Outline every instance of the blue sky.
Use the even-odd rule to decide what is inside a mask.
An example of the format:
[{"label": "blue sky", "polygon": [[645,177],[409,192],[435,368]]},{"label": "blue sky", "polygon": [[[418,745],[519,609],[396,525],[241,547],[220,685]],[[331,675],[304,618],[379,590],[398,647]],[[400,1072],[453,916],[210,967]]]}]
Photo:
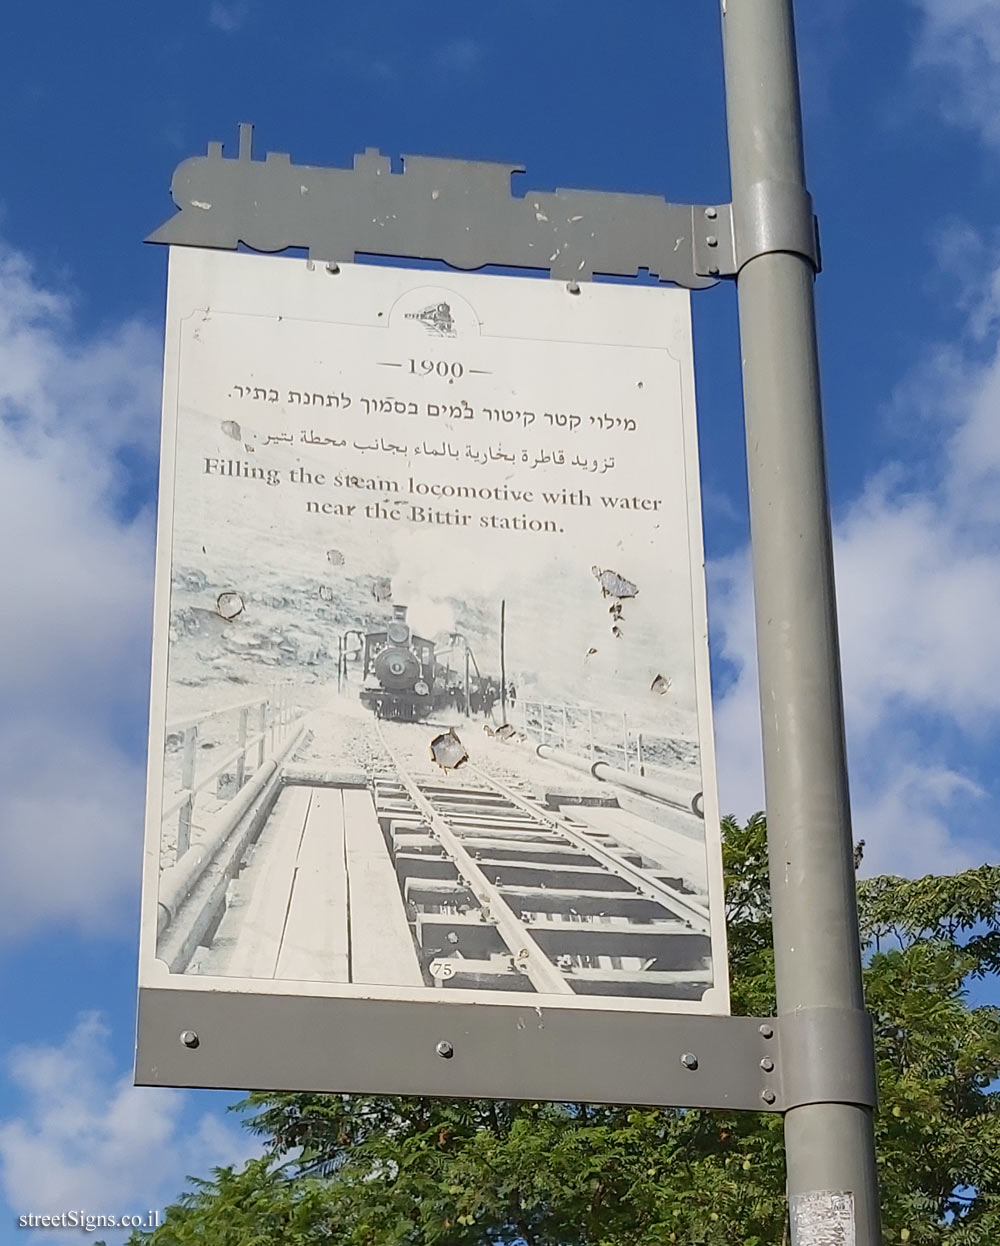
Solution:
[{"label": "blue sky", "polygon": [[[358,149],[523,162],[522,186],[634,190],[700,203],[728,198],[718,18],[713,0],[638,0],[622,6],[583,0],[370,0],[368,4],[187,0],[171,6],[35,2],[8,13],[0,70],[0,514],[6,534],[0,553],[0,976],[0,1226],[29,1211],[144,1211],[177,1196],[184,1174],[244,1156],[251,1144],[223,1113],[227,1095],[131,1089],[130,1082],[165,251],[140,242],[173,211],[166,189],[175,164],[219,138],[234,148],[238,121],[256,122],[256,151],[287,150],[297,162],[346,165]],[[867,841],[865,868],[912,873],[956,870],[996,856],[1000,725],[1000,163],[1000,10],[992,0],[810,0],[799,7],[809,178],[821,219],[825,270],[818,287],[856,827]],[[726,286],[693,298],[723,808],[744,814],[761,805],[734,291]]]}]

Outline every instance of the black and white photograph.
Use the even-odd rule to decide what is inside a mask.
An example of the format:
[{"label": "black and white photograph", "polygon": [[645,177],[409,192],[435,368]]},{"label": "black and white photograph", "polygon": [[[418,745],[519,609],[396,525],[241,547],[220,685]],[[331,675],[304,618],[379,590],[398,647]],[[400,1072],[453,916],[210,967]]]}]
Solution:
[{"label": "black and white photograph", "polygon": [[532,283],[534,299],[511,299],[510,278],[435,274],[175,250],[171,262],[153,701],[146,918],[158,983],[225,980],[226,989],[264,990],[292,982],[304,994],[507,999],[543,995],[553,1004],[727,1012],[727,1001],[687,293],[590,286],[582,296],[562,283]]}]

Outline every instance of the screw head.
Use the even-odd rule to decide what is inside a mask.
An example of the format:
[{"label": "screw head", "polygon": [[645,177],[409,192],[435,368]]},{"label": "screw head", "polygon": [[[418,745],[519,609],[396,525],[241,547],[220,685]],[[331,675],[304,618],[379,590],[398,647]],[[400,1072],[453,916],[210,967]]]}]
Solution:
[{"label": "screw head", "polygon": [[707,245],[711,248],[718,247],[718,237],[714,235],[708,235],[706,239]]},{"label": "screw head", "polygon": [[710,276],[718,276],[720,271],[719,266],[710,266],[708,270]]},{"label": "screw head", "polygon": [[575,281],[571,281],[567,283],[566,288],[569,293],[575,295],[579,295],[581,291],[581,288],[579,283]]},{"label": "screw head", "polygon": [[681,1055],[680,1060],[682,1066],[690,1070],[695,1070],[698,1066],[698,1060],[696,1054],[691,1052],[686,1052]]},{"label": "screw head", "polygon": [[713,220],[717,218],[718,213],[716,207],[706,207],[705,212],[705,217],[708,219]]},{"label": "screw head", "polygon": [[759,1026],[759,1032],[763,1038],[768,1039],[772,1038],[774,1033],[773,1027],[767,1024],[763,1024]]},{"label": "screw head", "polygon": [[761,1069],[766,1072],[772,1072],[774,1069],[774,1060],[768,1057],[766,1057],[761,1059],[760,1064]]},{"label": "screw head", "polygon": [[770,1105],[774,1103],[776,1099],[776,1095],[774,1091],[768,1088],[762,1091],[760,1096],[763,1102]]},{"label": "screw head", "polygon": [[326,271],[331,274],[336,274],[340,272],[340,267],[339,263],[333,262],[328,262],[326,265]]},{"label": "screw head", "polygon": [[179,1036],[180,1042],[186,1047],[190,1049],[196,1049],[200,1044],[200,1040],[198,1034],[192,1030],[183,1030]]},{"label": "screw head", "polygon": [[448,1059],[452,1058],[454,1054],[454,1047],[448,1040],[441,1040],[436,1044],[435,1051],[441,1058]]}]

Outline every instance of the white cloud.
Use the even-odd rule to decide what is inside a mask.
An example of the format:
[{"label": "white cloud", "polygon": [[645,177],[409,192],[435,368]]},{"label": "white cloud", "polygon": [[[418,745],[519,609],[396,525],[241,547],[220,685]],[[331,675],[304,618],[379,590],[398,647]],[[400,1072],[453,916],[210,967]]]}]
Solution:
[{"label": "white cloud", "polygon": [[992,144],[1000,143],[1000,9],[993,0],[911,0],[922,13],[922,24],[915,52],[915,65],[927,73],[936,86],[934,106],[950,121],[973,128]]},{"label": "white cloud", "polygon": [[745,816],[764,807],[759,703],[758,699],[753,600],[749,554],[744,553],[708,563],[709,599],[713,628],[713,660],[718,668],[723,660],[735,668],[736,677],[721,697],[715,698],[714,723],[722,812]]},{"label": "white cloud", "polygon": [[143,772],[140,765],[126,756],[101,731],[90,732],[83,715],[75,715],[66,726],[40,714],[0,728],[0,748],[4,756],[0,777],[5,789],[0,797],[0,823],[4,834],[0,852],[0,939],[19,940],[53,923],[72,922],[91,932],[118,933],[133,926],[139,888]]},{"label": "white cloud", "polygon": [[967,732],[991,725],[1000,710],[1000,562],[995,550],[984,549],[978,535],[967,530],[955,499],[884,491],[876,484],[851,506],[837,529],[837,562],[847,710],[852,730],[870,733],[892,712],[905,711],[945,716]]},{"label": "white cloud", "polygon": [[[176,1200],[189,1173],[203,1175],[215,1166],[238,1163],[256,1151],[253,1142],[244,1132],[207,1113],[190,1122],[184,1116],[189,1097],[177,1090],[132,1087],[130,1075],[117,1075],[108,1047],[109,1033],[96,1014],[83,1015],[63,1043],[53,1046],[42,1045],[17,1047],[6,1058],[7,1073],[21,1100],[19,1114],[0,1121],[0,1187],[14,1215],[51,1214],[81,1210],[93,1215],[143,1215]],[[66,1231],[35,1230],[30,1239],[40,1246],[67,1240]],[[125,1240],[129,1234],[102,1230],[94,1235],[113,1243]]]},{"label": "white cloud", "polygon": [[886,767],[882,773],[882,783],[876,788],[863,784],[857,827],[858,836],[865,839],[864,874],[890,873],[914,876],[924,873],[948,873],[981,865],[989,856],[987,843],[975,835],[957,836],[954,826],[956,808],[965,803],[976,804],[984,798],[983,790],[966,776],[930,762],[922,766],[912,762],[903,762],[897,767]]},{"label": "white cloud", "polygon": [[6,535],[0,547],[0,633],[4,638],[0,672],[0,937],[61,919],[108,927],[123,895],[135,891],[141,838],[140,749],[120,743],[139,724],[146,695],[152,540],[151,513],[132,504],[136,465],[148,473],[157,441],[158,340],[151,330],[134,322],[85,336],[76,333],[72,299],[41,284],[25,257],[0,242],[0,528]]},{"label": "white cloud", "polygon": [[476,40],[466,36],[452,39],[439,48],[435,58],[438,65],[446,70],[458,73],[470,73],[482,60],[482,48]]},{"label": "white cloud", "polygon": [[249,12],[249,5],[244,2],[223,3],[219,0],[214,0],[209,9],[208,19],[210,24],[224,33],[230,34],[240,29],[246,22]]},{"label": "white cloud", "polygon": [[[977,745],[1000,727],[1000,420],[1000,280],[992,273],[977,298],[964,300],[970,324],[966,351],[961,344],[936,354],[919,370],[919,381],[901,384],[894,400],[897,415],[909,406],[914,435],[901,458],[872,477],[859,497],[841,510],[834,530],[847,723],[852,762],[857,834],[867,840],[865,867],[914,873],[962,868],[986,860],[990,846],[979,832],[985,795],[976,776],[952,756],[955,738]],[[735,557],[713,567],[715,619],[724,635],[722,654],[740,673],[721,700],[717,715],[723,807],[746,813],[763,805],[749,560]]]}]

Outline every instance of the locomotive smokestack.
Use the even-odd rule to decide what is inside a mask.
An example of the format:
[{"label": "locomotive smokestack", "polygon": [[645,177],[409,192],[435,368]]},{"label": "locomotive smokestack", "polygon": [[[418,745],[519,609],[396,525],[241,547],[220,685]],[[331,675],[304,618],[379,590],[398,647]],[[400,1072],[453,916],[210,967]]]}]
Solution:
[{"label": "locomotive smokestack", "polygon": [[402,622],[406,622],[407,606],[403,605],[393,604],[393,618]]}]

